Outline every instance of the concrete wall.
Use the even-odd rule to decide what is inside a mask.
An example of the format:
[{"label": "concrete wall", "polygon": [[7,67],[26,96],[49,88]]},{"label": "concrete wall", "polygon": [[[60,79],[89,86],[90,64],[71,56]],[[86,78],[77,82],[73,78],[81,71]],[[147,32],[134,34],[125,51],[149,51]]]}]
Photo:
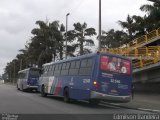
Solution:
[{"label": "concrete wall", "polygon": [[133,73],[133,77],[134,81],[133,79],[135,86],[135,91],[141,92],[156,93],[160,93],[160,68],[158,67],[150,69],[147,70],[143,70],[135,73]]},{"label": "concrete wall", "polygon": [[4,82],[4,80],[0,80],[0,84],[3,84]]},{"label": "concrete wall", "polygon": [[160,94],[160,83],[135,83],[135,90],[133,90],[139,93],[156,93]]},{"label": "concrete wall", "polygon": [[140,72],[133,73],[133,76],[134,82],[151,83],[160,82],[160,68],[155,68],[157,69],[151,69],[143,71],[138,71]]}]

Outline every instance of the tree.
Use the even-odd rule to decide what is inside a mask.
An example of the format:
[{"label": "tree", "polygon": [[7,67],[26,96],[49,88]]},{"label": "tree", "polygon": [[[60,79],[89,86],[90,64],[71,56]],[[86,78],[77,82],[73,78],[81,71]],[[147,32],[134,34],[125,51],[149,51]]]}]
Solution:
[{"label": "tree", "polygon": [[130,41],[131,40],[132,40],[135,33],[135,27],[134,20],[132,16],[128,15],[126,19],[126,21],[118,21],[119,25],[121,25],[122,28],[127,30],[125,31],[128,33]]},{"label": "tree", "polygon": [[[78,22],[79,23],[76,23],[72,26],[74,26],[74,30],[72,30],[68,31],[67,35],[69,42],[74,42],[72,41],[77,40],[77,44],[76,42],[73,46],[75,47],[79,47],[80,49],[80,53],[79,51],[80,55],[86,54],[85,53],[86,49],[84,49],[84,43],[87,43],[94,44],[94,41],[91,39],[88,38],[94,35],[96,35],[96,32],[94,28],[87,28],[87,24],[85,23],[82,24]],[[75,49],[74,47],[73,49]]]},{"label": "tree", "polygon": [[142,17],[141,16],[133,15],[132,17],[134,21],[134,24],[135,34],[133,38],[135,38],[139,36],[144,35],[146,32],[147,26],[146,28],[147,23],[146,20],[146,16]]},{"label": "tree", "polygon": [[53,58],[54,61],[57,55],[58,57],[59,55],[59,59],[63,59],[63,43],[64,41],[62,32],[64,32],[64,28],[65,29],[63,24],[62,23],[60,26],[58,21],[54,21],[51,23],[41,21],[37,21],[36,24],[40,27],[38,28],[34,28],[31,33],[33,34],[33,36],[29,45],[29,50],[30,56],[32,60],[32,64],[38,64],[40,66],[45,63],[52,61],[52,56]]},{"label": "tree", "polygon": [[160,25],[160,6],[159,2],[158,2],[155,0],[151,0],[156,2],[154,2],[152,6],[151,4],[142,5],[140,8],[141,11],[146,12],[146,16],[145,14],[146,18],[145,19],[146,21],[146,27],[147,29],[145,30],[150,31],[154,29],[157,29]]},{"label": "tree", "polygon": [[158,0],[147,0],[149,1],[160,4],[160,1]]},{"label": "tree", "polygon": [[115,31],[114,29],[112,29],[107,32],[103,31],[102,34],[101,42],[102,48],[114,48],[118,47],[127,42],[128,36],[125,32],[121,31],[117,31],[119,30]]}]

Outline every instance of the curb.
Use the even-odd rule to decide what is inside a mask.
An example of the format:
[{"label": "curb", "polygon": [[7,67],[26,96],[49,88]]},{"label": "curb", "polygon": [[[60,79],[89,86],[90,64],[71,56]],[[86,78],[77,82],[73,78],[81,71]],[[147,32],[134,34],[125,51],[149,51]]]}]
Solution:
[{"label": "curb", "polygon": [[16,86],[16,84],[10,83],[3,83],[6,85]]},{"label": "curb", "polygon": [[102,100],[101,104],[102,103],[114,106],[128,109],[137,110],[148,112],[159,113],[160,113],[160,110],[156,110],[143,108],[139,108],[131,107],[132,106],[128,107],[130,106],[125,106],[112,103],[104,102]]}]

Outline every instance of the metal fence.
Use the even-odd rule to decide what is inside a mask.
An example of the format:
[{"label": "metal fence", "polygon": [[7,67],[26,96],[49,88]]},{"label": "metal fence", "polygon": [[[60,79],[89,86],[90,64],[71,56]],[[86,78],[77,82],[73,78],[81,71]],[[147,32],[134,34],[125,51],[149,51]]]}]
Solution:
[{"label": "metal fence", "polygon": [[[103,48],[102,47],[101,52],[107,52],[115,54],[118,54],[129,57],[133,59],[133,68],[139,68],[152,64],[154,64],[160,61],[160,46],[149,46],[147,47],[142,45],[149,42],[150,42],[155,39],[160,39],[160,28],[156,29],[158,30],[154,30],[145,35],[142,36],[133,40],[124,46],[123,47],[115,48]],[[142,46],[144,47],[141,47]]]}]

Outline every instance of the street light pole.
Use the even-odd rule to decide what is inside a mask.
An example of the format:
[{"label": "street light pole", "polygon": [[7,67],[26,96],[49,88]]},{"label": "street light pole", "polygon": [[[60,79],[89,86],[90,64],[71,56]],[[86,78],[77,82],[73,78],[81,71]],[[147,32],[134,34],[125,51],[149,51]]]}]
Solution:
[{"label": "street light pole", "polygon": [[67,13],[66,16],[66,35],[65,48],[65,59],[67,59],[67,38],[68,26],[68,17],[70,14],[71,13]]},{"label": "street light pole", "polygon": [[20,59],[20,70],[22,70],[22,59]]},{"label": "street light pole", "polygon": [[99,42],[98,51],[102,50],[101,49],[101,0],[99,0]]}]

